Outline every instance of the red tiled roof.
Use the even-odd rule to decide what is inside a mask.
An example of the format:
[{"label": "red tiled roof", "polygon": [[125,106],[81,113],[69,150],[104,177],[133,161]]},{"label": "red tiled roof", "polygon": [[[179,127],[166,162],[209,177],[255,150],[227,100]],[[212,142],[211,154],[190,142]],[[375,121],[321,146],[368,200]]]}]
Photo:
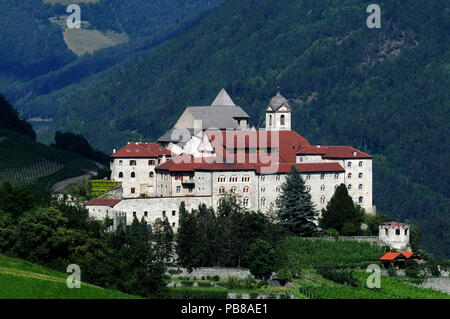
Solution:
[{"label": "red tiled roof", "polygon": [[225,131],[206,131],[213,147],[217,154],[225,154],[225,149],[253,149],[264,150],[271,149],[273,154],[275,151],[279,156],[279,162],[286,163],[295,163],[296,159],[296,151],[300,148],[310,146],[309,141],[294,131],[288,130],[275,131],[257,130],[244,130],[236,131],[229,130]]},{"label": "red tiled roof", "polygon": [[407,225],[404,224],[399,222],[393,221],[389,222],[388,222],[381,224],[382,228],[395,228],[393,229],[400,228],[407,228]]},{"label": "red tiled roof", "polygon": [[400,256],[402,255],[400,253],[388,252],[386,254],[379,258],[379,260],[384,261],[390,261],[394,260]]},{"label": "red tiled roof", "polygon": [[170,156],[172,153],[166,148],[155,143],[150,143],[130,142],[115,153],[110,155],[110,157],[115,158],[155,158],[159,157],[163,155]]},{"label": "red tiled roof", "polygon": [[404,257],[407,259],[414,255],[414,252],[388,252],[380,258],[379,259],[379,260],[384,261],[391,261],[396,259],[400,257]]},{"label": "red tiled roof", "polygon": [[278,173],[287,173],[291,170],[292,164],[302,173],[326,172],[345,172],[345,170],[339,163],[335,162],[327,162],[323,163],[294,163],[296,164],[282,163],[278,164]]},{"label": "red tiled roof", "polygon": [[106,206],[113,207],[118,203],[122,200],[121,199],[117,199],[99,198],[93,198],[85,205],[88,206]]},{"label": "red tiled roof", "polygon": [[318,145],[314,146],[302,147],[296,154],[303,155],[322,155],[323,158],[338,159],[348,159],[353,158],[368,159],[373,157],[352,147],[346,146],[321,146]]},{"label": "red tiled roof", "polygon": [[408,259],[415,254],[414,253],[414,252],[399,252]]}]

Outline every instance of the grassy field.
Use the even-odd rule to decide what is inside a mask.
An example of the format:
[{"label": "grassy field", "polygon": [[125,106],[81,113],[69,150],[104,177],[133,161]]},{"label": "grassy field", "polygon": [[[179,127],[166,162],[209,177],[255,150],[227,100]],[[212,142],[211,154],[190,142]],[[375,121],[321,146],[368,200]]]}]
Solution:
[{"label": "grassy field", "polygon": [[80,56],[86,53],[92,53],[98,50],[119,44],[128,41],[128,37],[124,34],[118,34],[111,32],[103,34],[99,31],[95,30],[79,29],[66,29],[63,33],[64,40],[69,49],[76,54]]},{"label": "grassy field", "polygon": [[7,181],[17,185],[28,185],[35,193],[47,190],[54,184],[62,180],[84,174],[90,170],[94,170],[97,168],[94,162],[84,158],[74,153],[68,152],[54,148],[48,146],[29,139],[8,130],[0,129],[0,184]]},{"label": "grassy field", "polygon": [[110,290],[91,285],[85,283],[81,283],[81,288],[77,288],[69,289],[66,284],[67,274],[57,272],[29,262],[0,254],[0,298],[5,299],[23,299],[27,298],[62,299],[119,299],[140,298],[140,297],[129,295],[118,291]]},{"label": "grassy field", "polygon": [[64,5],[80,3],[94,3],[100,1],[98,0],[43,0],[44,3],[56,4],[60,4]]}]

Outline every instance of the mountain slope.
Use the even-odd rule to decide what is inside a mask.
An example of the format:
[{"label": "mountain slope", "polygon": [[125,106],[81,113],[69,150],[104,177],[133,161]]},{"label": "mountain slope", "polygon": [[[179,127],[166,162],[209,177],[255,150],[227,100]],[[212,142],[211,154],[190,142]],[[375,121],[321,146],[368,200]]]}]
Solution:
[{"label": "mountain slope", "polygon": [[65,151],[42,144],[35,141],[35,133],[27,122],[19,119],[17,112],[0,94],[0,184],[7,182],[17,185],[27,185],[33,192],[38,193],[49,190],[51,186],[60,181],[69,178],[82,175],[89,171],[96,170],[97,166],[94,162],[72,152]]},{"label": "mountain slope", "polygon": [[[101,0],[90,3],[83,3],[88,1],[77,1],[81,8],[82,30],[66,30],[66,1],[52,1],[45,3],[39,0],[15,2],[0,0],[0,10],[5,13],[0,25],[0,36],[3,40],[0,44],[0,93],[4,94],[28,119],[33,117],[51,119],[60,102],[75,96],[79,88],[67,88],[72,85],[78,85],[82,88],[90,86],[95,82],[88,78],[95,75],[102,77],[101,73],[118,64],[139,54],[175,35],[223,0],[159,0],[155,1],[137,0],[124,1],[116,0]],[[73,46],[80,52],[85,51],[87,45],[95,47],[107,44],[121,43],[126,40],[128,42],[78,57],[68,48]],[[55,96],[55,92],[59,103],[55,103]]]},{"label": "mountain slope", "polygon": [[[68,129],[83,133],[98,148],[108,151],[130,140],[155,139],[171,127],[187,105],[210,103],[221,87],[225,87],[236,102],[252,117],[253,125],[263,126],[263,110],[279,84],[283,94],[294,102],[293,128],[314,143],[352,145],[377,156],[374,172],[375,201],[379,209],[395,218],[408,218],[424,227],[425,246],[439,256],[450,256],[450,234],[437,239],[435,229],[450,225],[449,202],[449,171],[446,166],[450,158],[450,143],[448,139],[450,106],[450,55],[449,50],[450,8],[445,0],[434,1],[432,6],[420,1],[382,1],[378,3],[382,9],[382,29],[368,29],[366,25],[366,2],[360,0],[330,1],[278,1],[228,0],[184,33],[151,50],[149,55],[132,67],[119,71],[84,91],[77,100],[68,102],[58,110],[53,129]],[[437,215],[442,225],[432,222]]]},{"label": "mountain slope", "polygon": [[88,284],[81,282],[81,288],[68,289],[66,281],[69,274],[63,274],[29,262],[0,254],[0,299],[48,299],[70,299],[74,298],[79,299],[108,299],[112,298],[117,299],[121,298],[126,299],[130,298],[134,299],[139,297],[123,293],[118,291],[110,290]]}]

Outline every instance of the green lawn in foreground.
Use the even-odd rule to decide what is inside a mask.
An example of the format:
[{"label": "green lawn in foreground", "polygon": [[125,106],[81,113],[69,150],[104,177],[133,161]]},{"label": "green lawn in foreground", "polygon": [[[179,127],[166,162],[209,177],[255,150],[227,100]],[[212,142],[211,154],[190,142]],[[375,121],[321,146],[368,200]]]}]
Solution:
[{"label": "green lawn in foreground", "polygon": [[32,263],[0,254],[0,298],[7,299],[23,299],[34,298],[57,299],[88,299],[141,298],[136,296],[126,294],[118,291],[110,290],[87,284],[82,282],[80,288],[69,289],[66,284],[66,279],[69,274],[60,273]]}]

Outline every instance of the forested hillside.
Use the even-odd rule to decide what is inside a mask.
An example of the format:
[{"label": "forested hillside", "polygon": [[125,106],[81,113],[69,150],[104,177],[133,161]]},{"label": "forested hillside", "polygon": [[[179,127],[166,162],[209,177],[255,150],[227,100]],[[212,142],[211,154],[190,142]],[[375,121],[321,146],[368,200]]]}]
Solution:
[{"label": "forested hillside", "polygon": [[155,48],[141,61],[132,67],[121,70],[85,90],[76,98],[60,106],[52,130],[71,130],[82,133],[97,147],[105,151],[124,144],[128,140],[155,139],[171,127],[187,105],[209,104],[221,87],[225,87],[232,97],[252,118],[252,125],[263,126],[263,110],[278,87],[294,104],[293,128],[316,144],[348,144],[375,155],[374,175],[375,199],[378,209],[397,219],[408,219],[422,226],[424,233],[423,246],[439,257],[450,256],[449,171],[446,166],[449,161],[450,68],[449,34],[450,28],[450,8],[447,1],[378,1],[382,11],[382,26],[379,30],[366,28],[367,2],[361,0],[317,1],[228,0],[185,32]]},{"label": "forested hillside", "polygon": [[[0,10],[3,14],[3,18],[0,22],[0,57],[0,93],[4,94],[20,111],[23,116],[51,119],[61,103],[77,95],[80,90],[93,85],[99,79],[105,77],[117,68],[124,68],[136,60],[150,48],[172,37],[185,29],[205,13],[223,0],[160,0],[156,1],[138,0],[123,1],[115,0],[83,1],[48,1],[36,0],[14,1],[0,0]],[[111,39],[118,36],[128,38],[127,42],[78,57],[69,47],[64,38],[65,22],[67,18],[66,7],[68,3],[79,3],[81,10],[81,18],[86,32],[80,35],[78,46],[88,43],[95,44],[99,35],[106,35]],[[111,41],[119,43],[123,41]]]}]

